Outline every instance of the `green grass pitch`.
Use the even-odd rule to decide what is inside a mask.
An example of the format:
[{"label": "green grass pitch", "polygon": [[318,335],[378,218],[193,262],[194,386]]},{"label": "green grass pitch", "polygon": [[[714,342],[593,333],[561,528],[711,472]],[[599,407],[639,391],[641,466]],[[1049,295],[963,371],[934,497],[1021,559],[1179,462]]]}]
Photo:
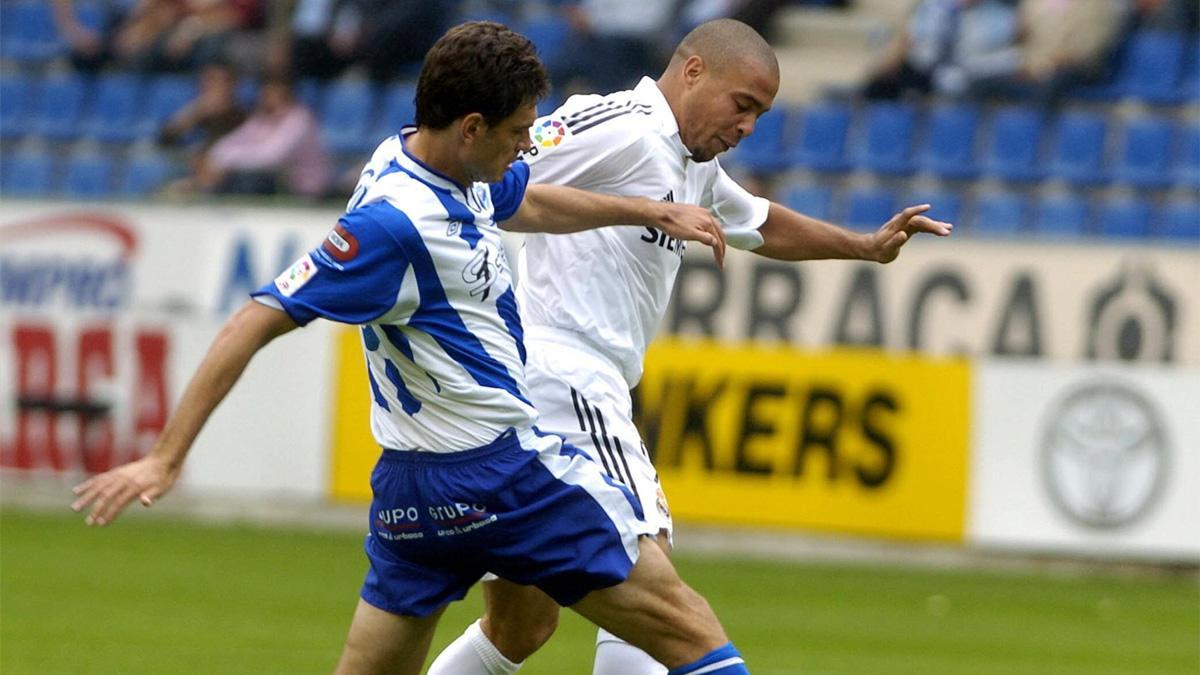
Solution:
[{"label": "green grass pitch", "polygon": [[[7,509],[0,516],[0,672],[10,675],[173,673],[326,673],[336,661],[365,567],[360,536],[339,532],[204,525],[189,521],[128,516],[106,530],[87,530],[78,517]],[[708,598],[757,675],[794,673],[1157,674],[1200,672],[1200,593],[1194,576],[1162,577],[1051,576],[1010,572],[970,572],[855,565],[765,562],[678,556],[682,575]],[[526,664],[524,674],[590,673],[593,629],[568,611],[555,638]],[[477,592],[450,608],[435,639],[434,652],[454,638],[481,608]]]}]

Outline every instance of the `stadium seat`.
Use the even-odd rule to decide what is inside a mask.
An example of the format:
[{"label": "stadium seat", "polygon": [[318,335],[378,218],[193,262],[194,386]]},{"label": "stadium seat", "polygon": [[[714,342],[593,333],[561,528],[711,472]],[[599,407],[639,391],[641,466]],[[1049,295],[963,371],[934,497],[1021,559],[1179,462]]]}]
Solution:
[{"label": "stadium seat", "polygon": [[730,154],[730,161],[756,171],[779,171],[787,168],[789,161],[785,151],[784,133],[787,121],[787,110],[781,106],[767,112],[759,118],[751,135],[743,139]]},{"label": "stadium seat", "polygon": [[1104,117],[1098,114],[1077,111],[1062,113],[1055,122],[1051,154],[1048,164],[1048,175],[1079,185],[1094,185],[1105,181],[1104,162],[1107,125]]},{"label": "stadium seat", "polygon": [[4,74],[0,81],[0,138],[7,140],[20,137],[27,132],[26,124],[27,114],[30,98],[30,81],[23,73]]},{"label": "stadium seat", "polygon": [[180,75],[162,75],[152,80],[147,86],[146,104],[138,122],[138,137],[155,137],[170,118],[196,97],[199,91],[195,77]]},{"label": "stadium seat", "polygon": [[136,155],[130,158],[121,177],[118,189],[119,194],[130,197],[145,197],[153,194],[166,185],[171,178],[174,172],[172,164],[164,155],[156,153]]},{"label": "stadium seat", "polygon": [[1038,164],[1040,143],[1044,122],[1041,112],[1031,108],[1010,106],[998,109],[992,117],[986,152],[983,159],[983,170],[985,174],[1012,181],[1030,181],[1038,179],[1042,174]]},{"label": "stadium seat", "polygon": [[43,79],[37,97],[32,124],[34,132],[55,140],[74,140],[80,136],[82,112],[87,100],[88,81],[74,72],[50,76]]},{"label": "stadium seat", "polygon": [[112,190],[112,180],[114,172],[114,163],[111,157],[105,154],[85,152],[70,157],[66,162],[63,192],[65,196],[79,199],[100,198],[109,196]]},{"label": "stadium seat", "polygon": [[931,209],[925,214],[934,219],[958,225],[961,221],[963,204],[963,199],[960,193],[952,190],[933,189],[916,190],[907,195],[903,203],[898,206],[904,207],[927,203],[931,205]]},{"label": "stadium seat", "polygon": [[832,216],[832,189],[822,185],[798,185],[787,189],[783,192],[782,203],[789,208],[814,218],[822,220],[830,220]]},{"label": "stadium seat", "polygon": [[543,62],[552,63],[557,61],[570,33],[569,25],[559,12],[549,11],[538,17],[527,20],[520,24],[518,31],[527,37],[534,43]]},{"label": "stadium seat", "polygon": [[938,106],[931,111],[925,135],[916,158],[916,165],[921,170],[931,172],[943,178],[966,179],[976,175],[977,168],[973,159],[976,133],[979,117],[979,108],[973,105],[954,104]]},{"label": "stadium seat", "polygon": [[1170,171],[1173,182],[1181,186],[1200,191],[1200,123],[1191,123],[1181,126],[1177,131],[1177,140],[1175,144],[1175,154],[1173,164]]},{"label": "stadium seat", "polygon": [[1150,204],[1144,200],[1136,198],[1119,198],[1106,201],[1102,206],[1099,221],[1099,233],[1105,236],[1114,237],[1145,237],[1150,234],[1151,212]]},{"label": "stadium seat", "polygon": [[983,194],[977,199],[973,232],[988,235],[1014,235],[1022,230],[1026,215],[1025,198],[1016,193],[1005,191],[996,191]]},{"label": "stadium seat", "polygon": [[879,187],[851,189],[845,197],[845,226],[856,230],[871,231],[881,226],[896,213],[896,196],[890,189]]},{"label": "stadium seat", "polygon": [[822,171],[843,171],[846,167],[844,153],[847,133],[851,119],[851,111],[847,106],[835,103],[821,103],[804,109],[792,117],[797,130],[792,134],[794,149],[793,161],[797,166]]},{"label": "stadium seat", "polygon": [[851,154],[855,167],[883,174],[907,174],[913,170],[912,151],[913,136],[917,115],[916,107],[910,103],[885,102],[872,104],[865,113],[864,127]]},{"label": "stadium seat", "polygon": [[111,73],[100,76],[95,85],[96,89],[95,98],[90,117],[84,124],[86,134],[104,142],[125,143],[133,140],[137,137],[139,117],[143,101],[143,83],[140,77],[125,73]]},{"label": "stadium seat", "polygon": [[1144,188],[1159,188],[1167,186],[1170,181],[1169,167],[1172,151],[1171,147],[1173,132],[1171,121],[1157,117],[1147,117],[1129,121],[1124,130],[1117,161],[1112,173],[1116,180]]},{"label": "stadium seat", "polygon": [[1075,236],[1085,234],[1089,229],[1089,208],[1087,199],[1079,195],[1069,194],[1059,196],[1045,197],[1038,201],[1034,218],[1034,228],[1039,235],[1054,236]]},{"label": "stadium seat", "polygon": [[1177,98],[1180,103],[1190,101],[1194,102],[1200,100],[1200,41],[1193,38],[1187,41],[1183,66],[1180,79],[1180,85],[1177,90]]},{"label": "stadium seat", "polygon": [[373,135],[375,143],[379,143],[384,139],[399,132],[403,126],[413,124],[415,119],[415,84],[409,83],[401,83],[390,86],[383,95],[382,112],[376,124]]},{"label": "stadium seat", "polygon": [[1200,243],[1200,202],[1194,201],[1175,201],[1167,204],[1163,210],[1159,233],[1165,237],[1189,242],[1194,245]]},{"label": "stadium seat", "polygon": [[1115,86],[1119,95],[1161,103],[1171,103],[1179,98],[1178,88],[1183,68],[1187,36],[1181,32],[1143,30],[1132,34],[1119,62]]},{"label": "stadium seat", "polygon": [[332,152],[339,153],[366,152],[374,147],[369,131],[373,126],[378,109],[375,104],[376,95],[370,83],[364,80],[337,81],[327,88],[320,114],[321,125],[326,147]]},{"label": "stadium seat", "polygon": [[33,0],[18,0],[5,2],[0,7],[0,55],[19,62],[30,63],[42,62],[54,57],[63,52],[65,48],[58,38],[57,32],[53,19],[50,2]]},{"label": "stadium seat", "polygon": [[[294,92],[296,99],[305,105],[314,115],[318,115],[322,109],[324,99],[325,87],[324,83],[318,79],[310,78],[305,78],[294,83]],[[252,102],[251,107],[256,103],[256,99]]]},{"label": "stadium seat", "polygon": [[5,155],[0,165],[0,192],[9,197],[38,197],[47,195],[53,190],[54,164],[52,157],[48,153],[28,150]]}]

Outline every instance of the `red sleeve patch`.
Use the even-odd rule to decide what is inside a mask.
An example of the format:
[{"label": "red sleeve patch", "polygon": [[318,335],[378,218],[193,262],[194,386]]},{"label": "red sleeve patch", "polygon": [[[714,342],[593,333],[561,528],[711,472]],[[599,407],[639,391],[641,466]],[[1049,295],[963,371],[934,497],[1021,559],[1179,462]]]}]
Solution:
[{"label": "red sleeve patch", "polygon": [[347,262],[351,260],[357,255],[359,248],[358,240],[346,229],[342,223],[338,223],[334,229],[330,231],[322,245],[323,249],[333,258],[341,262]]}]

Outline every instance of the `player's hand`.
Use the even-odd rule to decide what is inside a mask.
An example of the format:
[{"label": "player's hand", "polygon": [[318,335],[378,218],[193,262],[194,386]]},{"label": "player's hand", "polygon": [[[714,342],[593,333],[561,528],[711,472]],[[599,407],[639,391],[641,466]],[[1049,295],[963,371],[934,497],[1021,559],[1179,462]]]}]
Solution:
[{"label": "player's hand", "polygon": [[726,238],[723,230],[708,210],[695,205],[666,202],[659,202],[661,209],[657,219],[657,227],[666,234],[680,240],[695,241],[712,247],[715,260],[719,268],[723,268],[726,244]]},{"label": "player's hand", "polygon": [[138,499],[144,506],[149,507],[174,484],[179,474],[179,469],[170,467],[167,463],[151,454],[140,459],[95,476],[77,485],[73,490],[77,498],[70,507],[77,513],[91,505],[91,510],[85,521],[88,525],[103,526],[113,522],[134,499]]},{"label": "player's hand", "polygon": [[954,228],[952,224],[931,219],[924,215],[932,206],[928,204],[907,207],[894,216],[873,235],[871,241],[871,251],[873,259],[881,263],[889,263],[898,257],[901,247],[916,233],[928,233],[940,236],[948,236]]}]

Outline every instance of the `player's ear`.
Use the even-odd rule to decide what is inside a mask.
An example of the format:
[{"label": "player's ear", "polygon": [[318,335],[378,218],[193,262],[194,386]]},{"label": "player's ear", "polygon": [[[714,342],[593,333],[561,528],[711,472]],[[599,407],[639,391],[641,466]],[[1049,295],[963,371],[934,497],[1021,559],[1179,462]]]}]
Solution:
[{"label": "player's ear", "polygon": [[689,86],[695,85],[704,73],[706,69],[706,64],[701,56],[693,54],[686,59],[682,67],[683,76],[685,83]]},{"label": "player's ear", "polygon": [[487,125],[481,113],[469,113],[460,119],[459,124],[460,134],[465,143],[472,144],[487,130]]}]

